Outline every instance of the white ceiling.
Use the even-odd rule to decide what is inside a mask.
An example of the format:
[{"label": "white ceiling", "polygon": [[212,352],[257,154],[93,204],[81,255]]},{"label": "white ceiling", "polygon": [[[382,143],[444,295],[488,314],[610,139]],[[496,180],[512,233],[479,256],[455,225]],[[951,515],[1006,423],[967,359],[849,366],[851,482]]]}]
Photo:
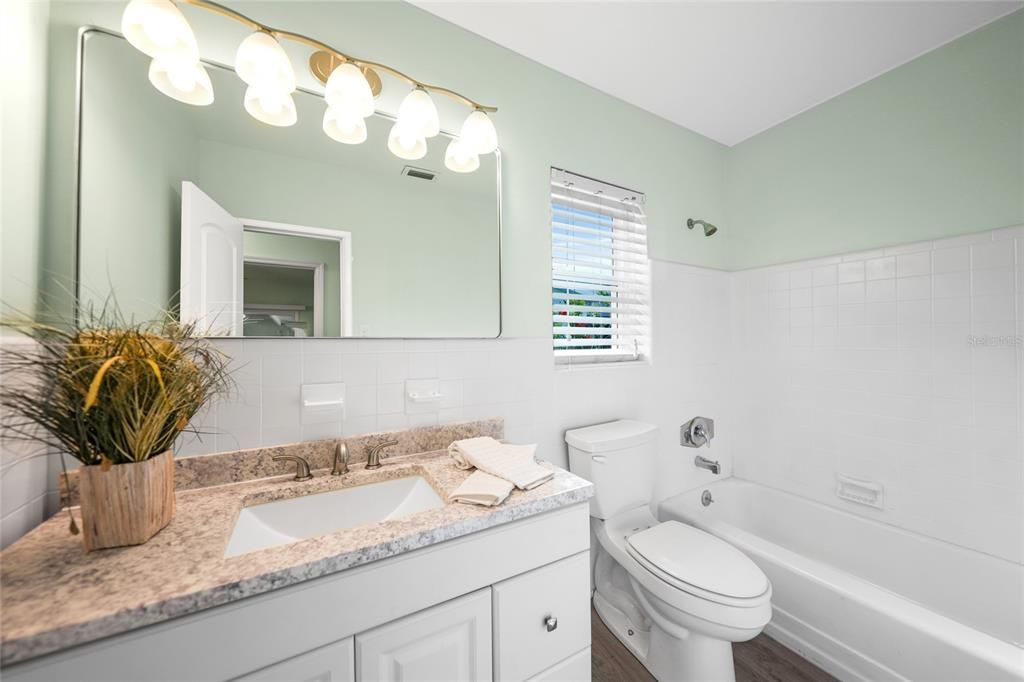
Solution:
[{"label": "white ceiling", "polygon": [[573,78],[726,145],[735,144],[1023,6],[1024,2],[993,1],[755,2],[591,2],[411,0],[421,8]]}]

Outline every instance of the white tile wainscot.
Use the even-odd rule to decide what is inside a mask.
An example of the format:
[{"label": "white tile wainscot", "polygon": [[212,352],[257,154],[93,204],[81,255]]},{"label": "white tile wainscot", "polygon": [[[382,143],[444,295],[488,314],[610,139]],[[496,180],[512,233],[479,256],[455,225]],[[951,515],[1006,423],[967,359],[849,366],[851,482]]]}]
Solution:
[{"label": "white tile wainscot", "polygon": [[[732,448],[736,475],[906,529],[1017,562],[1022,562],[1024,478],[1022,325],[1024,321],[1024,229],[1019,227],[735,273],[736,382],[732,393],[739,411]],[[884,484],[885,504],[881,511],[841,500],[834,494],[839,473]]]}]

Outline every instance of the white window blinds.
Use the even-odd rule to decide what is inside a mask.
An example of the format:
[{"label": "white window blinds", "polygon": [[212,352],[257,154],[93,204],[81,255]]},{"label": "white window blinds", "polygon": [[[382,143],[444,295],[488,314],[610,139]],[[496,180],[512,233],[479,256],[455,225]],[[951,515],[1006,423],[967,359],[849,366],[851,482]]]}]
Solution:
[{"label": "white window blinds", "polygon": [[643,194],[552,168],[551,184],[552,287],[553,345],[556,358],[562,362],[580,363],[637,359],[647,355],[649,343],[649,267],[645,217],[642,208]]}]

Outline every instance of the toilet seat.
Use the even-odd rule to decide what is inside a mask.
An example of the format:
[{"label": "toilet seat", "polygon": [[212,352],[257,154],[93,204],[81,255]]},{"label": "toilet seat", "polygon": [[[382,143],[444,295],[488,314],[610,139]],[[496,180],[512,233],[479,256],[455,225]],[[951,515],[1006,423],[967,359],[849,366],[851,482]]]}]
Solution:
[{"label": "toilet seat", "polygon": [[728,543],[708,533],[676,521],[665,521],[626,536],[625,549],[637,563],[664,583],[696,597],[727,606],[742,606],[761,601],[770,590],[770,584],[766,576],[750,558]]}]

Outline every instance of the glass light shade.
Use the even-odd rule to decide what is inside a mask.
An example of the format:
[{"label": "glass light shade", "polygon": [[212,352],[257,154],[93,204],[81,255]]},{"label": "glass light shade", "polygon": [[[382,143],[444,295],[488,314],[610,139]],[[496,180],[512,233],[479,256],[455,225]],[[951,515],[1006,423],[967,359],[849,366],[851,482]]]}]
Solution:
[{"label": "glass light shade", "polygon": [[462,126],[459,138],[471,147],[477,154],[486,154],[497,150],[497,134],[493,123],[484,111],[474,110],[467,118]]},{"label": "glass light shade", "polygon": [[332,106],[328,106],[323,119],[323,131],[331,138],[336,141],[347,144],[359,144],[367,140],[367,127],[365,121],[362,117],[349,115],[343,110],[339,110]]},{"label": "glass light shade", "polygon": [[389,134],[388,148],[395,156],[407,160],[415,160],[425,157],[427,150],[427,145],[425,137],[415,130],[410,130],[403,128],[400,120],[392,128]]},{"label": "glass light shade", "polygon": [[238,76],[250,86],[257,86],[262,91],[273,90],[285,93],[292,93],[296,88],[296,78],[291,62],[279,42],[272,36],[258,30],[241,42],[236,54],[235,65]]},{"label": "glass light shade", "polygon": [[246,111],[257,120],[274,126],[283,127],[294,125],[297,121],[297,115],[294,100],[289,92],[250,85],[245,92],[244,104]]},{"label": "glass light shade", "polygon": [[429,94],[421,88],[415,88],[403,99],[398,111],[398,121],[405,130],[418,131],[421,136],[425,138],[436,136],[440,131],[439,115],[436,107]]},{"label": "glass light shade", "polygon": [[326,84],[325,98],[328,103],[329,107],[353,117],[365,118],[374,114],[374,100],[371,88],[365,77],[359,68],[351,63],[346,63],[334,69]]},{"label": "glass light shade", "polygon": [[142,52],[165,63],[172,61],[178,61],[190,64],[198,61],[199,57],[197,42],[190,25],[177,7],[169,0],[131,0],[122,13],[121,30],[128,42]]},{"label": "glass light shade", "polygon": [[197,61],[191,64],[178,61],[165,62],[159,59],[152,59],[148,74],[150,82],[162,93],[174,99],[187,104],[202,106],[212,104],[214,100],[213,88],[208,74],[202,64]]},{"label": "glass light shade", "polygon": [[449,144],[446,150],[445,157],[445,166],[452,171],[460,173],[465,173],[472,172],[478,169],[480,165],[479,155],[468,145],[458,138],[454,138]]}]

